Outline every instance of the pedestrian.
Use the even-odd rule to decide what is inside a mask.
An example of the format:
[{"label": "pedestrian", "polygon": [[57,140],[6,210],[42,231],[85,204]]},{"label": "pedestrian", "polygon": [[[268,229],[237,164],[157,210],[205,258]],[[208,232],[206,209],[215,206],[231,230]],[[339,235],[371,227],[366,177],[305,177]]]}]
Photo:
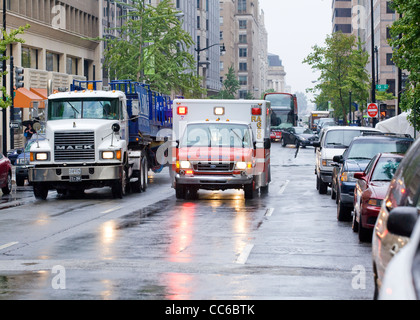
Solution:
[{"label": "pedestrian", "polygon": [[28,125],[24,132],[24,135],[27,141],[29,141],[31,139],[32,135],[36,133],[37,132],[33,129],[31,124],[28,124]]}]

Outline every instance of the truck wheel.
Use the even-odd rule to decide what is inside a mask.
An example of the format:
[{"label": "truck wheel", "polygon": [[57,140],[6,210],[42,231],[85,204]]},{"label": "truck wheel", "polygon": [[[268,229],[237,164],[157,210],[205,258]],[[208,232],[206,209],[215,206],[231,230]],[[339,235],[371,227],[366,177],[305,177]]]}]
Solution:
[{"label": "truck wheel", "polygon": [[16,185],[19,186],[24,186],[25,180],[23,177],[17,176],[16,179]]},{"label": "truck wheel", "polygon": [[254,188],[254,184],[252,183],[244,186],[244,191],[245,199],[253,199],[254,197],[254,192],[255,192]]},{"label": "truck wheel", "polygon": [[48,195],[48,188],[45,184],[41,183],[34,183],[33,188],[35,198],[41,200],[46,200]]},{"label": "truck wheel", "polygon": [[12,182],[11,173],[9,172],[7,179],[7,183],[5,187],[2,188],[2,191],[4,195],[6,195],[10,194],[10,193],[12,189]]},{"label": "truck wheel", "polygon": [[126,193],[126,171],[127,170],[123,169],[121,178],[117,181],[116,181],[112,187],[112,193],[114,198],[118,198],[122,199],[123,197]]},{"label": "truck wheel", "polygon": [[135,193],[140,193],[142,191],[141,188],[141,171],[135,171],[133,174],[133,178],[137,178],[137,181],[131,183],[131,191]]},{"label": "truck wheel", "polygon": [[319,190],[319,194],[327,194],[328,186],[329,185],[321,180],[323,179],[320,179]]},{"label": "truck wheel", "polygon": [[176,192],[176,198],[179,199],[185,199],[186,191],[186,187],[183,185],[181,185],[177,184],[175,188]]},{"label": "truck wheel", "polygon": [[144,192],[147,190],[148,184],[148,165],[147,158],[145,157],[142,158],[141,169],[141,173],[140,171],[141,179],[141,191]]}]

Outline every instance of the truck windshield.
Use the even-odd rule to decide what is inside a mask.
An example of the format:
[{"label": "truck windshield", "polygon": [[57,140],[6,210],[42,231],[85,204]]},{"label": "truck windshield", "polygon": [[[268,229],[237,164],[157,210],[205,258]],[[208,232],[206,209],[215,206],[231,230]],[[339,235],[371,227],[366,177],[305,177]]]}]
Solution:
[{"label": "truck windshield", "polygon": [[247,148],[252,147],[252,139],[250,129],[247,125],[231,124],[218,124],[192,124],[188,125],[181,141],[181,147],[224,147]]},{"label": "truck windshield", "polygon": [[57,99],[49,100],[48,105],[48,120],[78,119],[107,119],[114,120],[119,119],[119,98],[86,98],[84,99]]}]

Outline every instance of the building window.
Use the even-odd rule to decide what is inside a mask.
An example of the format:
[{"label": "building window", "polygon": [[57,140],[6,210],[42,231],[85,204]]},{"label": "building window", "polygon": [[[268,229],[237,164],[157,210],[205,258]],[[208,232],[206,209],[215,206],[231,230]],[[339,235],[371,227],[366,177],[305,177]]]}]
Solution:
[{"label": "building window", "polygon": [[245,34],[241,34],[243,35],[239,35],[239,43],[244,44],[248,43],[247,42],[247,35]]},{"label": "building window", "polygon": [[239,76],[239,85],[245,85],[249,84],[247,82],[247,76]]},{"label": "building window", "polygon": [[47,52],[46,55],[46,70],[49,71],[59,72],[59,54],[56,54],[51,52]]},{"label": "building window", "polygon": [[78,59],[74,57],[69,57],[68,55],[66,63],[66,72],[67,74],[78,75]]},{"label": "building window", "polygon": [[389,65],[394,65],[394,63],[392,59],[393,55],[392,53],[387,53],[386,56],[386,64]]},{"label": "building window", "polygon": [[246,29],[247,27],[247,20],[239,20],[239,29]]},{"label": "building window", "polygon": [[396,83],[395,79],[387,79],[386,81],[386,85],[387,83],[389,87],[387,92],[392,94],[395,95]]},{"label": "building window", "polygon": [[238,13],[246,13],[247,9],[247,1],[245,0],[238,0]]},{"label": "building window", "polygon": [[241,62],[240,64],[239,62],[239,70],[240,72],[247,71],[247,63],[245,63]]},{"label": "building window", "polygon": [[239,57],[243,58],[246,57],[247,57],[247,48],[239,48]]},{"label": "building window", "polygon": [[22,47],[21,54],[22,67],[27,68],[39,69],[38,68],[38,50],[36,49],[26,47]]},{"label": "building window", "polygon": [[394,14],[395,12],[394,8],[393,10],[391,6],[391,1],[387,1],[386,12],[388,14]]},{"label": "building window", "polygon": [[246,90],[239,90],[239,98],[242,99],[246,99],[248,94],[248,91]]}]

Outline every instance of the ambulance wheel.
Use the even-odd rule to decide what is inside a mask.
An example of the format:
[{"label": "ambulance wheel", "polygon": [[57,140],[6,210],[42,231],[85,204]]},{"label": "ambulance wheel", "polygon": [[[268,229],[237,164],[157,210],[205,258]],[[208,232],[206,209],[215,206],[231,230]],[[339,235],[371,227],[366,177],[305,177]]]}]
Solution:
[{"label": "ambulance wheel", "polygon": [[179,199],[185,199],[186,191],[186,187],[183,185],[181,185],[177,184],[175,188],[176,192],[176,198]]},{"label": "ambulance wheel", "polygon": [[249,184],[244,186],[244,191],[245,199],[252,199],[254,198],[254,194],[255,190],[254,189],[253,183]]}]

